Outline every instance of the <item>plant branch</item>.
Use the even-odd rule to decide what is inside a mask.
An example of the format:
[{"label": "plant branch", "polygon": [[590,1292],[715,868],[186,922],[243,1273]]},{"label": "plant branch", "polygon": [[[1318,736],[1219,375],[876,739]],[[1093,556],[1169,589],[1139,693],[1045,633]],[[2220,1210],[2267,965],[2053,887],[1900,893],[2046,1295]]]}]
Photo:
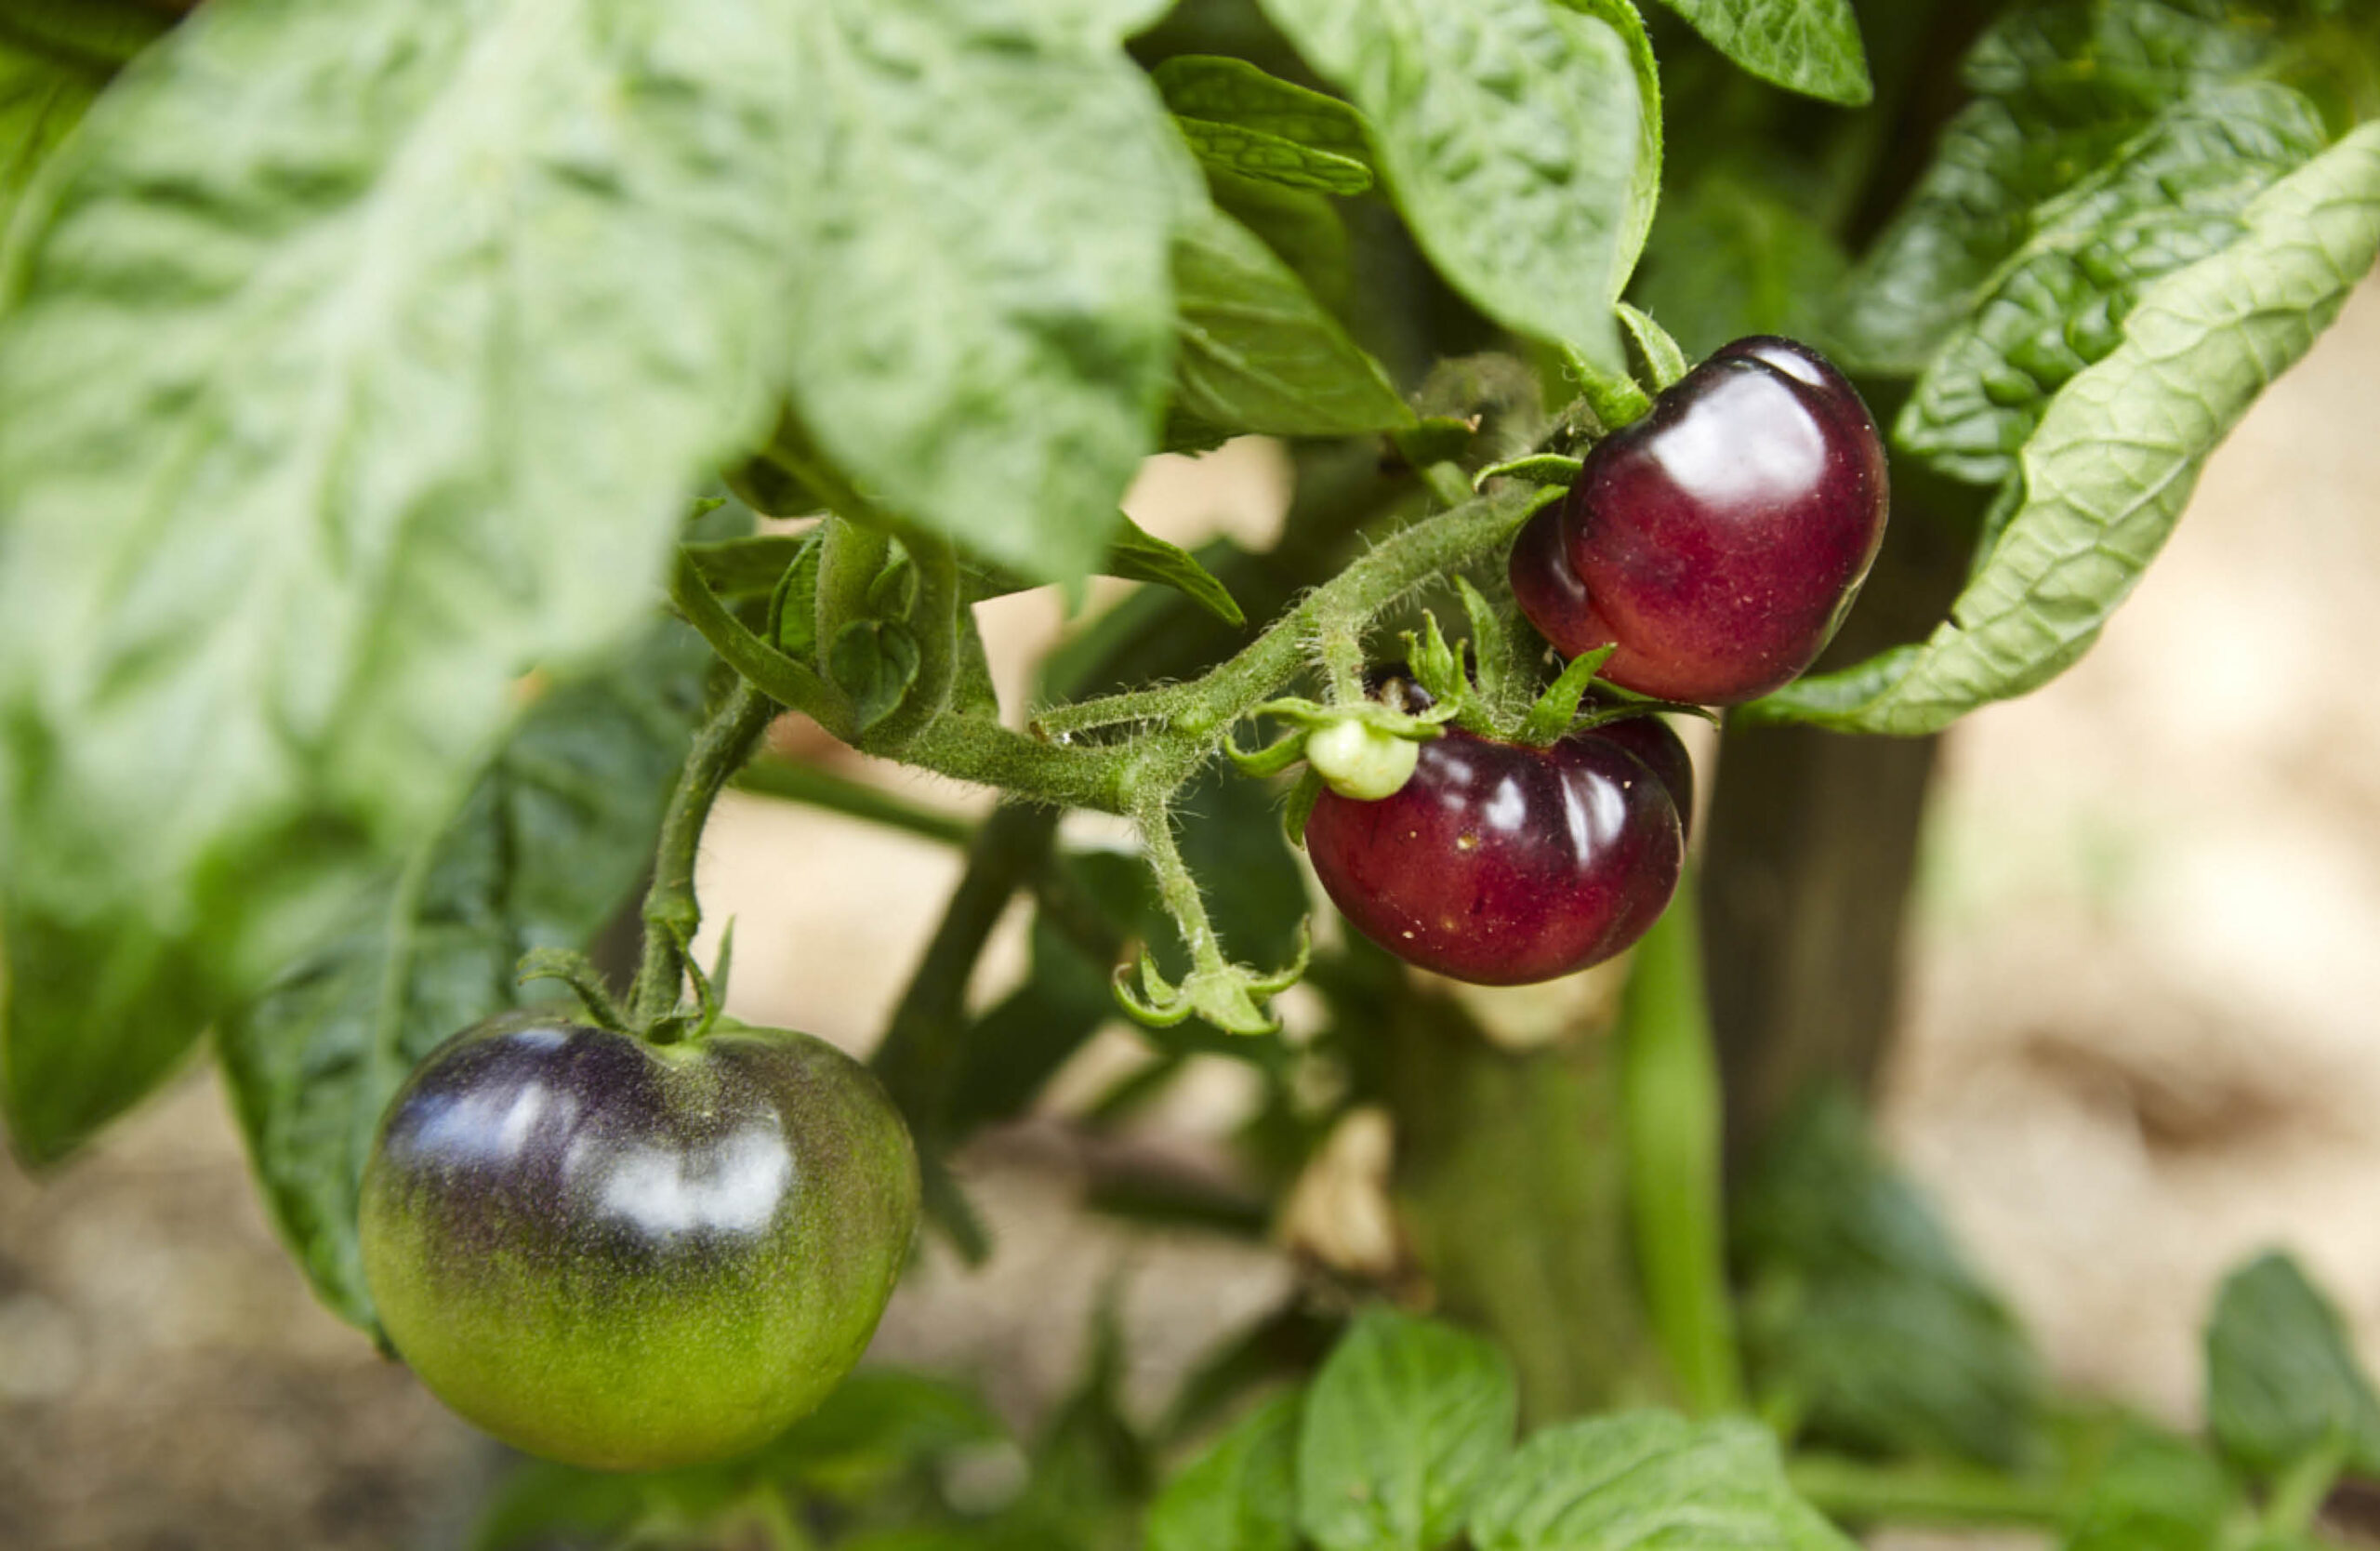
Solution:
[{"label": "plant branch", "polygon": [[1961,1526],[2005,1525],[2056,1527],[2065,1521],[2072,1506],[2069,1492],[2056,1482],[2025,1478],[1966,1467],[1935,1465],[1877,1465],[1834,1456],[1805,1453],[1788,1461],[1788,1475],[1796,1491],[1829,1517],[1846,1523]]},{"label": "plant branch", "polygon": [[741,675],[697,736],[666,812],[656,850],[654,879],[642,906],[644,935],[642,958],[630,1000],[629,1015],[647,1028],[674,1011],[681,996],[685,973],[685,945],[691,942],[702,918],[694,891],[694,870],[703,829],[719,793],[749,755],[777,711],[775,702]]}]

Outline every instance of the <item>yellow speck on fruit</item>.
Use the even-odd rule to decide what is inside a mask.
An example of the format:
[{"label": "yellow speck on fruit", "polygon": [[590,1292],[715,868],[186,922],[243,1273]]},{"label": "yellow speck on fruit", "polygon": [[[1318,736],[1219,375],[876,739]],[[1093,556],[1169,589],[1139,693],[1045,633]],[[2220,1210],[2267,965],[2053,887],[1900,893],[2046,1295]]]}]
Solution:
[{"label": "yellow speck on fruit", "polygon": [[1410,940],[1414,938],[1415,933],[1409,929],[1402,932],[1401,935],[1404,939]]},{"label": "yellow speck on fruit", "polygon": [[1476,833],[1465,833],[1458,837],[1456,843],[1458,851],[1468,852],[1475,850],[1479,842]]}]

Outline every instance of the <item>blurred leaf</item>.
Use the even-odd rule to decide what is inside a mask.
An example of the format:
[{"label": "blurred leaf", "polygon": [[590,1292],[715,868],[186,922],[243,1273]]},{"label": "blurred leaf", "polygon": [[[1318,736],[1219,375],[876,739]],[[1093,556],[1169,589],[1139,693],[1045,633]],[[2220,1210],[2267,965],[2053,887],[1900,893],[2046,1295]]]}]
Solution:
[{"label": "blurred leaf", "polygon": [[1224,431],[1281,435],[1342,435],[1396,428],[1413,418],[1383,372],[1254,233],[1222,211],[1210,209],[1178,236],[1173,256],[1181,349],[1175,365],[1177,410]]},{"label": "blurred leaf", "polygon": [[2066,0],[2016,8],[1991,28],[1971,51],[1961,74],[1977,99],[1950,121],[1926,174],[1845,285],[1834,327],[1828,332],[1851,365],[1869,371],[1914,374],[1951,328],[1972,313],[1991,276],[2031,236],[2036,209],[2093,174],[2166,108],[2204,89],[2248,79],[2272,53],[2273,31],[2211,0]]},{"label": "blurred leaf", "polygon": [[2256,195],[2322,149],[2328,135],[2312,103],[2285,86],[2256,83],[2211,90],[2170,107],[2094,174],[2034,211],[2026,243],[2001,266],[1927,365],[1895,428],[1898,443],[1956,477],[1989,484],[2006,479],[2054,394],[2084,367],[2105,358],[2122,341],[2123,321],[2149,282],[2219,252],[2244,231],[2241,215]]},{"label": "blurred leaf", "polygon": [[1362,162],[1306,146],[1258,129],[1187,117],[1177,117],[1178,129],[1203,164],[1244,177],[1291,188],[1338,195],[1360,194],[1371,186],[1371,172]]},{"label": "blurred leaf", "polygon": [[895,1476],[919,1465],[965,1448],[1002,1440],[1007,1431],[975,1393],[947,1379],[889,1369],[861,1369],[846,1378],[817,1409],[762,1448],[753,1464],[762,1476],[849,1503],[864,1502]]},{"label": "blurred leaf", "polygon": [[1251,230],[1302,280],[1315,298],[1335,316],[1345,317],[1353,290],[1351,246],[1346,226],[1330,200],[1316,192],[1294,190],[1210,168],[1208,180],[1214,205]]},{"label": "blurred leaf", "polygon": [[1697,1423],[1662,1412],[1639,1412],[1559,1425],[1535,1434],[1503,1464],[1483,1491],[1472,1515],[1470,1539],[1481,1551],[1630,1551],[1647,1546],[1758,1546],[1764,1551],[1850,1551],[1854,1544],[1794,1493],[1785,1478],[1775,1438],[1756,1423],[1738,1418]]},{"label": "blurred leaf", "polygon": [[1770,184],[1722,166],[1664,201],[1652,229],[1642,272],[1633,293],[1641,306],[1673,336],[1690,359],[1700,359],[1734,338],[1766,333],[1805,339],[1819,333],[1822,300],[1843,274],[1846,261],[1830,235],[1801,205],[1780,197]]},{"label": "blurred leaf", "polygon": [[2184,1441],[2143,1429],[2123,1439],[2088,1489],[2063,1545],[2064,1551],[2218,1551],[2228,1523],[2240,1505],[2240,1491],[2214,1460]]},{"label": "blurred leaf", "polygon": [[1223,584],[1186,550],[1145,532],[1127,517],[1123,520],[1121,532],[1102,564],[1103,574],[1150,583],[1177,590],[1225,624],[1237,627],[1246,625],[1245,615]]},{"label": "blurred leaf", "polygon": [[671,623],[606,671],[551,689],[535,705],[478,778],[454,818],[352,912],[332,942],[292,966],[263,997],[222,1019],[215,1041],[270,1213],[322,1300],[344,1319],[369,1329],[374,1319],[355,1239],[358,1184],[383,1109],[409,1070],[450,1035],[498,1013],[555,993],[548,985],[517,986],[514,964],[531,948],[580,948],[622,903],[641,876],[691,735],[711,657],[692,632]]},{"label": "blurred leaf", "polygon": [[684,550],[714,591],[723,600],[731,602],[767,597],[775,591],[788,568],[817,546],[818,529],[793,534],[772,533],[686,544]]},{"label": "blurred leaf", "polygon": [[1664,0],[1718,50],[1752,74],[1797,92],[1849,106],[1863,106],[1874,96],[1861,44],[1858,19],[1848,0]]},{"label": "blurred leaf", "polygon": [[2324,1450],[2338,1450],[2348,1466],[2362,1474],[2380,1473],[2380,1407],[2335,1307],[2311,1284],[2294,1259],[2274,1252],[2235,1271],[2224,1281],[2206,1336],[2208,1425],[2227,1455],[2245,1471],[2267,1480]]},{"label": "blurred leaf", "polygon": [[1277,78],[1247,60],[1223,56],[1186,55],[1165,59],[1151,74],[1168,107],[1177,115],[1252,128],[1368,167],[1370,152],[1367,126],[1361,114],[1345,101]]},{"label": "blurred leaf", "polygon": [[1831,1092],[1803,1106],[1766,1145],[1739,1191],[1732,1224],[1745,1341],[1757,1388],[1800,1412],[1807,1435],[1862,1452],[1940,1452],[2005,1466],[2018,1464],[2034,1443],[2043,1395],[2036,1362],[2016,1321],[1997,1297],[1976,1279],[1924,1201],[1876,1150],[1855,1102]]},{"label": "blurred leaf", "polygon": [[968,550],[1044,582],[1090,573],[1113,533],[1118,500],[1155,439],[1172,346],[1169,250],[1175,224],[1196,195],[1196,171],[1147,80],[1114,44],[1119,15],[1025,0],[825,0],[796,7],[787,29],[807,60],[799,140],[809,149],[787,292],[796,298],[791,360],[795,403],[824,451],[876,501],[947,535]]},{"label": "blurred leaf", "polygon": [[2122,344],[2060,390],[2017,460],[2021,494],[1999,540],[1952,606],[1950,618],[1922,646],[1904,646],[1847,670],[1802,681],[1738,712],[1754,721],[1805,721],[1840,730],[1916,735],[1936,731],[1980,705],[2038,688],[2081,656],[2162,546],[2183,510],[2204,460],[2274,378],[2306,353],[2380,254],[2380,124],[2365,126],[2257,198],[2245,213],[2246,233],[2216,256],[2156,282],[2124,321]]},{"label": "blurred leaf", "polygon": [[512,680],[534,664],[562,669],[613,644],[650,603],[694,477],[756,434],[785,319],[783,259],[792,242],[791,24],[763,0],[495,0],[469,7],[364,1],[210,7],[101,97],[14,222],[0,343],[0,767],[8,996],[4,1094],[16,1146],[33,1160],[57,1158],[152,1086],[208,1022],[320,942],[362,888],[441,823],[514,712]]},{"label": "blurred leaf", "polygon": [[1168,1482],[1149,1512],[1144,1544],[1147,1551],[1298,1551],[1296,1473],[1301,1397],[1287,1393],[1263,1403]]},{"label": "blurred leaf", "polygon": [[34,174],[79,120],[119,65],[165,32],[168,19],[130,0],[7,0],[0,5],[0,234],[5,232]]},{"label": "blurred leaf", "polygon": [[1362,1314],[1322,1367],[1308,1392],[1298,1446],[1299,1523],[1321,1551],[1435,1551],[1461,1530],[1476,1495],[1510,1450],[1518,1404],[1510,1363],[1488,1342],[1445,1325],[1375,1307]]},{"label": "blurred leaf", "polygon": [[1633,263],[1652,199],[1638,180],[1659,135],[1658,106],[1645,97],[1623,25],[1552,0],[1467,0],[1464,5],[1377,5],[1371,0],[1265,0],[1265,10],[1316,70],[1345,90],[1375,128],[1380,170],[1421,246],[1450,284],[1492,318],[1521,332],[1574,346],[1606,371],[1624,372],[1624,358],[1610,308]]}]

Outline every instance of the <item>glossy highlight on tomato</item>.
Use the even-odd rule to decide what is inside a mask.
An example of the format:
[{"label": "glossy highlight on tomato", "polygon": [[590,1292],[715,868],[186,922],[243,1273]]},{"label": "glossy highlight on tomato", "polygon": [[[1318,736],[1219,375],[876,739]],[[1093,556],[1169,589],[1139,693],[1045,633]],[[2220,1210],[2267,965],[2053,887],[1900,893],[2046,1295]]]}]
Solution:
[{"label": "glossy highlight on tomato", "polygon": [[1552,979],[1609,958],[1636,942],[1664,910],[1678,882],[1684,854],[1681,820],[1662,778],[1620,743],[1592,732],[1573,734],[1542,749],[1501,742],[1454,728],[1421,747],[1415,774],[1393,797],[1368,802],[1322,792],[1305,826],[1305,844],[1327,893],[1359,933],[1407,961],[1454,978],[1488,986]]},{"label": "glossy highlight on tomato", "polygon": [[1615,685],[1668,700],[1712,705],[1741,703],[1786,684],[1808,668],[1842,622],[1881,544],[1890,504],[1885,453],[1875,424],[1853,386],[1818,353],[1792,340],[1758,336],[1730,343],[1660,394],[1650,413],[1595,445],[1563,504],[1535,516],[1515,543],[1509,565],[1514,592],[1530,621],[1567,656],[1617,643],[1602,675]]},{"label": "glossy highlight on tomato", "polygon": [[650,1469],[730,1456],[762,1443],[820,1401],[862,1355],[906,1259],[918,1215],[918,1166],[903,1120],[865,1067],[810,1035],[724,1025],[697,1039],[664,1046],[539,1014],[510,1014],[451,1039],[410,1076],[390,1107],[364,1177],[360,1228],[365,1275],[390,1342],[430,1388],[465,1418],[530,1453],[601,1469]]}]

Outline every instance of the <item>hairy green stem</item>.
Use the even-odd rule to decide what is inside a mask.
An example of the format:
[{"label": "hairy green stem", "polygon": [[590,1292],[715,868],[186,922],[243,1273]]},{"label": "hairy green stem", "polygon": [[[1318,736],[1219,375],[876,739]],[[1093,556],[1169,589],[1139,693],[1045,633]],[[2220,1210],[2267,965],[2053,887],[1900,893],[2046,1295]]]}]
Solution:
[{"label": "hairy green stem", "polygon": [[694,890],[694,870],[702,832],[717,796],[757,745],[778,709],[773,699],[739,675],[726,696],[698,734],[668,806],[656,848],[654,877],[642,907],[644,932],[642,957],[630,999],[629,1014],[640,1027],[648,1027],[675,1010],[682,993],[685,973],[684,945],[691,941],[702,919]]},{"label": "hairy green stem", "polygon": [[2345,1465],[2347,1451],[2343,1441],[2335,1440],[2295,1463],[2276,1479],[2261,1514],[2261,1527],[2270,1537],[2303,1535],[2313,1524]]},{"label": "hairy green stem", "polygon": [[1559,491],[1524,489],[1494,493],[1402,529],[1297,603],[1243,651],[1190,683],[1102,697],[1044,711],[1035,724],[1052,736],[1115,725],[1164,723],[1168,732],[1213,746],[1222,731],[1303,669],[1318,643],[1361,629],[1416,588],[1507,544],[1525,521]]},{"label": "hairy green stem", "polygon": [[1620,1047],[1622,1124],[1637,1253],[1650,1323],[1685,1396],[1695,1410],[1710,1415],[1741,1409],[1743,1393],[1725,1257],[1722,1093],[1705,996],[1695,878],[1682,878],[1672,905],[1636,949],[1623,1004]]},{"label": "hairy green stem", "polygon": [[1830,1517],[1851,1525],[1889,1524],[1955,1527],[1997,1525],[2055,1527],[2064,1522],[2072,1507],[2069,1491],[2058,1483],[2008,1476],[1964,1466],[1934,1465],[1878,1465],[1835,1456],[1806,1454],[1793,1457],[1787,1465],[1789,1478],[1798,1493]]}]

